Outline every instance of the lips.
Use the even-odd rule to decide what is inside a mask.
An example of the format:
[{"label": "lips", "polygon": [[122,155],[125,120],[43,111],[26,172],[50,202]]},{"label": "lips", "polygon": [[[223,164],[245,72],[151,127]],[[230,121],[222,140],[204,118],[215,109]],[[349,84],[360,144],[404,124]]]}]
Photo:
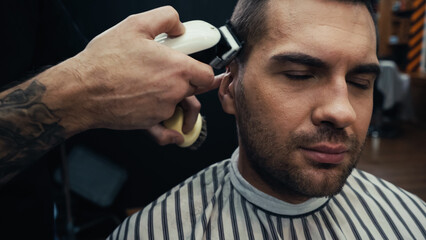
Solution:
[{"label": "lips", "polygon": [[305,157],[306,158],[319,163],[336,164],[342,163],[345,157],[345,156],[348,151],[348,148],[344,145],[340,144],[320,143],[322,144],[317,144],[312,146],[302,147],[300,148],[302,152],[302,153]]}]

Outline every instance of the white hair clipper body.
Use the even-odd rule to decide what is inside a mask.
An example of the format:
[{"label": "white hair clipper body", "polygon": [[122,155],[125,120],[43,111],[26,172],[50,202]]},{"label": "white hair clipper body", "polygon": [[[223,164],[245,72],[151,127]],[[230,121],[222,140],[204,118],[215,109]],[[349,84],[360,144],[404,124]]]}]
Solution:
[{"label": "white hair clipper body", "polygon": [[[176,37],[170,37],[165,33],[158,35],[154,40],[171,48],[186,54],[200,61],[208,64],[217,69],[221,69],[230,63],[241,49],[242,45],[233,33],[231,27],[227,24],[219,28],[219,29],[206,22],[198,20],[183,23],[186,29],[183,35]],[[178,146],[185,147],[189,147],[192,149],[197,149],[205,139],[207,134],[207,129],[205,120],[199,115],[196,123],[194,127],[189,133],[185,134],[182,132],[183,118],[184,116],[181,108],[177,107],[173,116],[162,124],[166,127],[175,130],[182,134],[185,140]]]},{"label": "white hair clipper body", "polygon": [[240,50],[242,46],[236,37],[232,32],[231,27],[227,24],[219,28],[219,29],[208,23],[200,20],[195,20],[183,23],[186,30],[183,35],[176,37],[168,37],[168,35],[164,33],[157,36],[154,40],[170,47],[176,50],[191,56],[198,60],[208,64],[217,69],[221,69],[231,62]]}]

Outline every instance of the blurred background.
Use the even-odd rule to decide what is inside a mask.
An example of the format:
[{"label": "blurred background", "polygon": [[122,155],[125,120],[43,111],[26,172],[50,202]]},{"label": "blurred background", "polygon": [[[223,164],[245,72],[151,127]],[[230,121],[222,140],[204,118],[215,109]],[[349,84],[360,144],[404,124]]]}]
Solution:
[{"label": "blurred background", "polygon": [[[102,129],[89,131],[75,136],[46,156],[53,185],[58,239],[105,239],[124,218],[141,209],[166,191],[210,164],[230,157],[237,144],[234,118],[224,113],[217,97],[217,90],[198,96],[202,106],[201,111],[208,123],[208,139],[197,152],[173,146],[158,147],[144,131],[115,131]],[[364,154],[358,167],[391,182],[417,195],[426,201],[426,122],[425,25],[425,0],[375,0],[374,4],[379,28],[379,55],[382,73],[375,86],[374,111]],[[161,6],[170,5],[178,10],[182,22],[198,19],[204,20],[218,27],[223,25],[232,13],[236,0],[175,0],[171,1],[161,0],[41,0],[37,6],[39,14],[54,12],[45,21],[49,28],[43,31],[57,32],[42,43],[50,50],[43,53],[39,65],[54,64],[81,51],[90,39],[121,21],[129,15],[149,10]],[[68,42],[69,50],[57,44],[62,41]]]}]

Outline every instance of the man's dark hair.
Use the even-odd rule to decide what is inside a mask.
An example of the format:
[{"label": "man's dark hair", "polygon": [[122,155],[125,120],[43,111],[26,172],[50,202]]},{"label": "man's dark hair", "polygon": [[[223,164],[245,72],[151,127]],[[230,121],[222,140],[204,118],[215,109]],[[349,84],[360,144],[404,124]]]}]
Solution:
[{"label": "man's dark hair", "polygon": [[[269,0],[238,0],[231,18],[231,23],[240,41],[244,41],[244,46],[241,52],[237,58],[240,63],[245,63],[246,60],[254,45],[265,35],[267,30],[266,23],[266,12],[267,8],[266,5]],[[375,24],[376,28],[376,37],[377,35],[377,26],[375,18],[375,14],[373,9],[371,0],[330,0],[335,1],[348,3],[353,4],[364,4],[367,8]]]}]

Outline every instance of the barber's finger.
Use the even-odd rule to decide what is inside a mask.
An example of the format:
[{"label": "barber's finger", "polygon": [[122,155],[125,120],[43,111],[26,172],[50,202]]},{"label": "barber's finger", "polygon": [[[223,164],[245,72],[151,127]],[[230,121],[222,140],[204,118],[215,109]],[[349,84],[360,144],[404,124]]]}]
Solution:
[{"label": "barber's finger", "polygon": [[157,124],[148,129],[147,130],[147,131],[153,138],[156,142],[158,144],[162,146],[170,144],[181,144],[185,141],[184,140],[183,136],[178,132],[174,130],[165,128],[162,124]]},{"label": "barber's finger", "polygon": [[172,36],[178,36],[184,33],[185,29],[184,25],[180,21],[178,12],[174,8],[170,6],[166,6],[158,8],[136,15],[141,24],[139,26],[143,29],[139,29],[144,33],[147,33],[153,39],[158,35],[162,33],[166,33]]},{"label": "barber's finger", "polygon": [[194,94],[200,94],[215,89],[219,87],[221,82],[225,75],[226,74],[221,74],[216,76],[209,82],[205,82],[197,81],[197,83],[201,84],[205,84],[203,85],[194,85],[193,81],[190,82],[190,83],[194,88]]},{"label": "barber's finger", "polygon": [[198,117],[201,108],[201,104],[195,96],[191,96],[184,99],[184,100],[179,103],[179,105],[182,109],[184,114],[184,117],[182,129],[183,133],[187,133],[193,129]]},{"label": "barber's finger", "polygon": [[211,88],[215,81],[213,69],[208,65],[191,58],[189,56],[183,65],[182,63],[183,69],[183,78],[188,79],[191,90],[187,96],[198,94],[202,89]]}]

